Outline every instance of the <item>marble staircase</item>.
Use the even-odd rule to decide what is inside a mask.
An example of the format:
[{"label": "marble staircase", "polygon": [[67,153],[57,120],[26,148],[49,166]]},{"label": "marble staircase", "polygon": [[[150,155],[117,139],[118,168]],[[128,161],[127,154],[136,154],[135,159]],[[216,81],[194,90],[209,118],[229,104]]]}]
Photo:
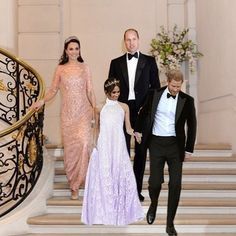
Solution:
[{"label": "marble staircase", "polygon": [[[236,156],[233,156],[230,148],[226,145],[197,145],[196,151],[191,159],[184,163],[183,180],[183,188],[180,202],[175,222],[176,228],[180,236],[192,235],[193,236],[209,236],[216,235],[229,236],[236,235]],[[31,217],[27,220],[30,227],[30,234],[25,234],[25,236],[35,236],[40,235],[44,236],[65,235],[94,236],[105,235],[114,236],[125,235],[129,236],[158,235],[165,235],[166,212],[167,196],[167,186],[168,180],[167,171],[165,171],[165,182],[160,198],[156,221],[152,225],[148,225],[145,220],[123,227],[101,226],[103,225],[89,226],[83,225],[80,220],[81,209],[83,198],[83,190],[80,191],[80,195],[78,200],[70,200],[70,193],[63,167],[63,162],[62,149],[57,147],[50,147],[50,151],[55,157],[55,174],[53,196],[47,200],[47,213],[40,215]],[[150,203],[147,188],[147,181],[149,173],[149,161],[147,160],[143,191],[146,200],[142,203],[145,213]]]}]

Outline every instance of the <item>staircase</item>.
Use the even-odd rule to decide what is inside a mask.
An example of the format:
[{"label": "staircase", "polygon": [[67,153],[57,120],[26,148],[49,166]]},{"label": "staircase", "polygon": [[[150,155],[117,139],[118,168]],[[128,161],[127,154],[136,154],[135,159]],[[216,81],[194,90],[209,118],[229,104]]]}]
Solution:
[{"label": "staircase", "polygon": [[[223,235],[228,236],[236,235],[236,156],[232,156],[230,147],[223,145],[197,145],[196,151],[191,159],[184,163],[183,176],[183,182],[181,198],[175,222],[176,228],[180,236],[192,235],[201,236]],[[86,235],[113,235],[117,236],[122,235],[138,236],[147,235],[165,235],[165,227],[167,196],[167,191],[168,175],[164,176],[166,182],[163,186],[158,207],[156,220],[153,225],[148,225],[145,220],[123,227],[116,227],[99,225],[93,226],[86,226],[81,223],[80,218],[82,202],[83,190],[80,191],[80,196],[78,200],[70,200],[70,192],[69,188],[63,167],[63,157],[59,156],[61,152],[60,148],[51,147],[51,152],[56,155],[55,170],[55,179],[53,195],[47,202],[47,211],[45,214],[32,217],[27,220],[32,233],[26,236],[47,235],[77,235],[81,236]],[[144,183],[144,188],[143,193],[146,199],[143,203],[143,207],[146,213],[150,203],[147,188],[147,183],[149,172],[149,163],[147,162]]]}]

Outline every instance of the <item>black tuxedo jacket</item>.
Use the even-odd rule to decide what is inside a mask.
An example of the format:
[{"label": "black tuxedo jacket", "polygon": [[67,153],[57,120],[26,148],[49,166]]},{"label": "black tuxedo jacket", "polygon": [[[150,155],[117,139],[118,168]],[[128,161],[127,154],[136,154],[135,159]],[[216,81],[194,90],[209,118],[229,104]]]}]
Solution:
[{"label": "black tuxedo jacket", "polygon": [[[151,89],[160,88],[160,84],[158,74],[158,69],[155,60],[155,58],[150,56],[139,53],[139,57],[136,71],[134,88],[136,104],[138,110],[143,104],[150,88]],[[129,83],[127,63],[126,58],[126,53],[122,56],[112,60],[110,66],[109,74],[109,78],[114,77],[120,80],[120,92],[119,101],[127,103],[128,99],[129,91]]]},{"label": "black tuxedo jacket", "polygon": [[[178,97],[175,119],[175,128],[177,141],[179,149],[180,155],[181,160],[184,161],[185,151],[193,153],[196,136],[196,131],[197,125],[195,108],[194,103],[194,99],[190,96],[180,91]],[[138,116],[135,128],[135,131],[142,133],[143,137],[142,136],[142,141],[144,145],[148,145],[152,134],[152,129],[154,122],[155,115],[159,101],[166,87],[163,87],[162,89],[150,91],[144,105],[141,109]],[[187,126],[185,131],[185,125]]]}]

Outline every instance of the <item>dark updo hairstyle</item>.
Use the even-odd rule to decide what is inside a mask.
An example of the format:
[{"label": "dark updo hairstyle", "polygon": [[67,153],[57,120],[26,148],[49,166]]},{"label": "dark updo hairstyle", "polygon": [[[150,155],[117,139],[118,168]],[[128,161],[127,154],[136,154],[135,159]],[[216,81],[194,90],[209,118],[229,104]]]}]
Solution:
[{"label": "dark updo hairstyle", "polygon": [[106,94],[111,95],[111,93],[114,89],[116,85],[117,86],[120,88],[120,84],[119,80],[118,80],[115,78],[108,78],[104,83],[104,91]]},{"label": "dark updo hairstyle", "polygon": [[[75,36],[71,36],[67,38],[64,43],[64,50],[62,55],[59,61],[59,65],[62,65],[67,63],[69,59],[66,53],[66,51],[68,47],[69,43],[74,42],[78,44],[80,50],[80,43],[79,39]],[[81,49],[80,52],[78,59],[77,57],[77,60],[82,63],[83,61],[84,63],[84,61],[81,56]]]}]

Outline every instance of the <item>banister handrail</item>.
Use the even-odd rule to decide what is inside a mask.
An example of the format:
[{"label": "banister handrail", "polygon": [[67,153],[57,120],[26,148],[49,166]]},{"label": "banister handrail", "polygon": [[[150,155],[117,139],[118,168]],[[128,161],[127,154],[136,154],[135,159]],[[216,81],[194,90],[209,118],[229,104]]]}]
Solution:
[{"label": "banister handrail", "polygon": [[[40,87],[42,88],[39,93],[38,100],[42,99],[44,95],[45,91],[45,87],[44,82],[42,78],[37,71],[24,61],[18,58],[9,52],[4,49],[0,48],[0,53],[3,54],[12,59],[30,71],[38,78]],[[30,110],[20,119],[20,120],[16,122],[10,127],[3,129],[5,130],[0,131],[0,138],[10,133],[14,130],[18,128],[28,120],[35,112],[36,111]]]},{"label": "banister handrail", "polygon": [[41,173],[43,166],[43,142],[44,138],[43,133],[44,107],[37,111],[29,109],[33,103],[43,98],[45,91],[45,86],[41,77],[36,70],[25,62],[5,50],[0,48],[0,94],[1,98],[0,103],[0,119],[4,128],[0,133],[0,218],[13,210],[23,202],[35,187]]}]

